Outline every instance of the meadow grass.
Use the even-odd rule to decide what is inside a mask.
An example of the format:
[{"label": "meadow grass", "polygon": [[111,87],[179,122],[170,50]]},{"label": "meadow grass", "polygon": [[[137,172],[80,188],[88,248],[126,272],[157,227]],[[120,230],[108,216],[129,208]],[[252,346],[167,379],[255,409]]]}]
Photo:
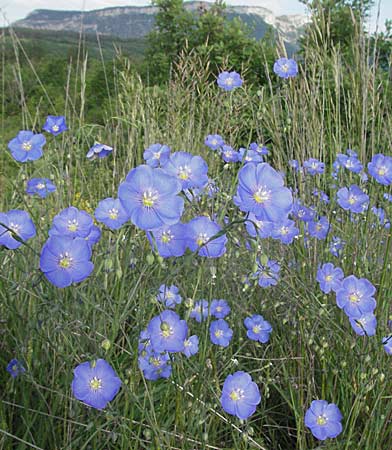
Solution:
[{"label": "meadow grass", "polygon": [[[377,69],[377,62],[360,36],[353,44],[353,57],[349,64],[337,48],[327,53],[323,47],[305,49],[297,78],[286,81],[279,80],[267,65],[268,86],[249,86],[246,82],[246,68],[235,68],[245,77],[244,87],[226,94],[217,88],[206,61],[191,54],[182,56],[167,87],[147,87],[124,60],[115,72],[115,92],[105,113],[105,126],[84,122],[86,59],[81,52],[80,60],[69,66],[69,83],[64,88],[64,112],[31,107],[22,100],[20,128],[39,130],[48,112],[66,115],[69,131],[47,141],[44,157],[33,163],[15,163],[5,145],[15,135],[3,128],[0,176],[1,182],[0,212],[16,208],[28,211],[37,227],[37,236],[14,252],[0,248],[0,449],[15,449],[228,449],[303,450],[319,448],[334,450],[390,450],[392,443],[391,360],[382,347],[382,337],[389,335],[392,247],[390,230],[376,225],[368,213],[355,222],[335,202],[336,187],[358,183],[358,176],[346,170],[334,181],[329,174],[336,154],[350,148],[356,150],[363,165],[376,153],[392,154],[391,88],[389,79]],[[184,221],[201,214],[216,215],[221,224],[227,215],[229,224],[225,228],[229,241],[226,254],[218,259],[204,259],[189,252],[181,258],[162,259],[153,253],[144,232],[129,223],[116,232],[105,228],[93,252],[94,271],[86,281],[61,290],[50,284],[39,270],[39,255],[54,216],[71,204],[92,214],[100,199],[117,195],[118,186],[132,168],[142,163],[143,149],[155,142],[166,143],[173,151],[184,150],[204,157],[220,190],[217,197],[187,204]],[[305,229],[292,245],[285,246],[272,239],[253,241],[249,250],[241,214],[232,200],[237,184],[238,164],[227,165],[203,144],[207,134],[220,134],[232,147],[247,147],[253,140],[267,145],[271,152],[267,162],[286,173],[286,184],[297,189],[305,204],[315,204],[320,213],[327,215],[333,227],[326,242],[312,238],[304,245]],[[190,359],[176,357],[170,379],[147,382],[138,367],[138,334],[163,307],[155,300],[160,284],[177,285],[184,300],[178,311],[186,319],[195,300],[225,298],[233,311],[227,319],[235,334],[228,348],[213,346],[209,338],[210,319],[200,324],[189,320],[190,329],[200,337],[199,353]],[[331,261],[346,273],[368,278],[376,287],[378,331],[374,337],[356,335],[332,294],[323,295],[316,281],[317,265]],[[119,393],[105,410],[97,411],[74,399],[70,386],[77,363],[103,357],[112,365],[124,383]],[[254,415],[244,422],[223,412],[219,399],[225,377],[239,369],[249,372],[260,388],[262,400]],[[343,434],[322,443],[314,439],[304,424],[304,414],[314,398],[336,403],[343,414]],[[265,255],[282,263],[279,284],[262,290],[255,281],[244,285],[243,278],[253,272],[256,259]],[[262,314],[274,327],[268,345],[247,340],[243,319],[253,314]],[[25,195],[25,181],[36,176],[52,178],[58,191],[44,200]],[[295,173],[287,167],[289,159],[303,161],[311,156],[326,162],[325,174],[313,177]],[[114,146],[113,156],[101,161],[86,161],[85,154],[95,140]],[[392,190],[370,180],[366,187],[373,204],[382,205],[391,218],[392,207],[381,195]],[[23,360],[27,373],[13,380],[4,369],[13,357]],[[327,250],[333,234],[347,242],[341,257],[335,258]],[[332,202],[325,206],[311,195],[316,188],[329,193]],[[23,79],[17,84],[23,100]]]}]

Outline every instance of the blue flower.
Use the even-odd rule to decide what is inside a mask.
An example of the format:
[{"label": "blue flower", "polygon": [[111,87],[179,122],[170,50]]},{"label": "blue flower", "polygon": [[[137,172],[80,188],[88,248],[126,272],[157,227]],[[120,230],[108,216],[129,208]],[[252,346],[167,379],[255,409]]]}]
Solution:
[{"label": "blue flower", "polygon": [[209,306],[208,301],[204,300],[196,301],[191,311],[189,316],[190,318],[194,318],[197,322],[201,322],[208,317],[209,313]]},{"label": "blue flower", "polygon": [[[163,258],[183,256],[187,248],[186,227],[182,222],[174,225],[167,225],[146,233],[152,248],[154,248],[154,240],[159,254]],[[153,235],[154,239],[151,238],[150,233]]]},{"label": "blue flower", "polygon": [[240,419],[244,420],[250,417],[255,412],[257,405],[261,402],[261,397],[259,389],[256,383],[254,382],[249,374],[243,371],[239,371],[227,377],[224,383],[220,400],[221,405],[225,412],[238,417]]},{"label": "blue flower", "polygon": [[269,340],[269,336],[272,331],[272,327],[270,323],[264,319],[262,315],[252,315],[254,316],[248,317],[244,320],[244,324],[247,329],[247,335],[249,339],[263,343],[267,343]]},{"label": "blue flower", "polygon": [[303,169],[298,161],[299,160],[292,159],[294,160],[289,160],[289,166],[293,168],[296,172],[299,172]]},{"label": "blue flower", "polygon": [[298,199],[293,203],[293,207],[292,212],[293,216],[300,220],[305,222],[309,222],[313,220],[315,218],[316,212],[312,207],[307,207],[301,203],[302,202]]},{"label": "blue flower", "polygon": [[328,404],[328,402],[324,400],[313,400],[310,407],[306,412],[305,417],[305,424],[316,438],[320,440],[324,440],[328,438],[335,438],[341,433],[342,429],[341,421],[342,419],[342,415],[336,404],[332,403]]},{"label": "blue flower", "polygon": [[214,134],[216,135],[208,135],[205,140],[204,144],[214,151],[220,148],[224,145],[224,141],[222,137],[220,135]]},{"label": "blue flower", "polygon": [[154,351],[159,352],[181,352],[184,347],[184,340],[186,339],[188,332],[188,327],[186,321],[181,319],[174,311],[169,310],[165,310],[150,321],[148,325],[147,330],[150,335],[151,344]]},{"label": "blue flower", "polygon": [[263,162],[263,156],[261,153],[257,152],[254,150],[244,148],[240,148],[238,152],[239,156],[239,161],[243,161],[245,164],[248,163],[253,163],[257,164]]},{"label": "blue flower", "polygon": [[368,164],[368,170],[370,175],[379,183],[387,186],[392,184],[392,157],[381,154],[376,154]]},{"label": "blue flower", "polygon": [[56,236],[72,238],[80,237],[86,238],[90,233],[93,226],[93,219],[87,212],[72,206],[65,209],[55,216],[53,220],[51,229],[49,231],[49,236]]},{"label": "blue flower", "polygon": [[210,325],[210,338],[212,343],[219,346],[226,347],[228,346],[232,338],[233,334],[233,330],[229,326],[227,322],[223,319],[217,319],[219,320],[212,321]]},{"label": "blue flower", "polygon": [[317,274],[316,280],[319,282],[320,288],[324,293],[328,294],[331,290],[335,292],[341,287],[341,282],[344,277],[343,269],[337,267],[336,269],[332,263],[325,263],[318,269]]},{"label": "blue flower", "polygon": [[150,167],[155,168],[159,166],[163,167],[169,160],[171,148],[165,145],[158,143],[150,145],[144,152],[143,157],[146,162]]},{"label": "blue flower", "polygon": [[89,245],[85,239],[79,238],[71,239],[66,237],[52,236],[47,241],[42,249],[40,259],[40,268],[50,282],[56,286],[62,288],[66,287],[74,283],[80,282],[90,275],[94,267],[93,263],[90,261],[91,255],[91,250]]},{"label": "blue flower", "polygon": [[269,151],[267,147],[257,144],[259,143],[254,142],[249,145],[249,149],[258,153],[261,155],[268,155],[269,153]]},{"label": "blue flower", "polygon": [[144,376],[147,380],[154,381],[160,378],[167,378],[171,376],[172,368],[170,362],[170,357],[168,353],[160,353],[152,351],[139,356],[138,361],[140,370],[142,370]]},{"label": "blue flower", "polygon": [[254,237],[258,236],[261,238],[267,238],[271,236],[274,227],[274,223],[264,220],[258,220],[253,213],[249,213],[248,217],[245,223],[246,229],[250,236]]},{"label": "blue flower", "polygon": [[391,336],[383,338],[382,342],[384,349],[388,355],[392,355],[392,334]]},{"label": "blue flower", "polygon": [[186,230],[187,244],[191,251],[194,252],[198,250],[198,255],[209,258],[217,258],[222,256],[226,251],[225,243],[226,245],[227,239],[225,234],[219,236],[211,240],[216,235],[222,231],[221,227],[216,223],[204,216],[200,216],[190,221],[186,226]]},{"label": "blue flower", "polygon": [[352,327],[356,334],[362,336],[366,335],[367,336],[373,336],[376,332],[377,321],[375,315],[372,313],[368,313],[358,318],[349,317],[349,320]]},{"label": "blue flower", "polygon": [[338,154],[337,156],[340,166],[345,168],[353,172],[354,173],[359,173],[362,171],[363,167],[362,163],[358,160],[357,156],[351,156],[343,154]]},{"label": "blue flower", "polygon": [[182,300],[182,298],[180,294],[179,293],[179,289],[175,285],[167,286],[164,284],[162,284],[159,289],[159,293],[157,296],[157,300],[162,303],[168,308],[175,308],[176,305],[181,304]]},{"label": "blue flower", "polygon": [[337,193],[337,202],[344,210],[348,210],[354,213],[361,213],[366,209],[368,205],[369,199],[368,195],[363,192],[357,185],[351,185],[349,188],[345,187],[339,189]]},{"label": "blue flower", "polygon": [[258,219],[274,222],[279,222],[286,219],[292,208],[292,195],[289,189],[284,186],[283,177],[267,163],[259,164],[247,164],[243,166],[239,172],[239,182],[236,196],[234,200],[237,205],[242,211],[254,213]]},{"label": "blue flower", "polygon": [[30,131],[20,131],[16,137],[11,140],[8,144],[8,148],[9,148],[13,157],[16,161],[21,162],[34,161],[40,158],[43,154],[42,148],[46,142],[45,136],[41,134],[35,134]]},{"label": "blue flower", "polygon": [[295,222],[289,219],[288,219],[280,223],[275,223],[271,235],[272,238],[280,240],[283,244],[287,245],[292,243],[295,237],[299,235],[299,229],[295,226]]},{"label": "blue flower", "polygon": [[295,77],[298,73],[298,66],[295,60],[282,57],[275,61],[273,68],[274,73],[280,77],[286,79],[291,77]]},{"label": "blue flower", "polygon": [[99,359],[93,363],[87,362],[79,364],[74,370],[74,377],[71,386],[73,394],[77,399],[94,408],[99,409],[103,409],[117,394],[121,386],[121,381],[111,366],[104,359]]},{"label": "blue flower", "polygon": [[114,148],[107,145],[98,143],[95,143],[89,150],[86,156],[88,159],[92,160],[96,158],[97,158],[101,159],[106,157],[110,154],[112,154],[113,149]]},{"label": "blue flower", "polygon": [[91,247],[96,244],[100,240],[101,236],[101,231],[99,227],[95,225],[93,225],[89,234],[84,238],[85,240],[88,244]]},{"label": "blue flower", "polygon": [[12,359],[8,364],[6,368],[6,369],[10,374],[13,378],[15,378],[25,372],[26,372],[26,370],[23,366],[21,362],[16,359]]},{"label": "blue flower", "polygon": [[109,198],[100,201],[94,213],[95,218],[99,221],[103,223],[111,229],[118,229],[125,223],[129,220],[129,216],[127,212],[121,203],[119,199]]},{"label": "blue flower", "polygon": [[32,195],[36,194],[42,198],[46,198],[49,193],[56,191],[56,187],[52,182],[51,180],[44,178],[32,178],[27,182],[26,193],[30,195]]},{"label": "blue flower", "polygon": [[237,162],[240,160],[240,156],[239,152],[235,151],[231,146],[227,145],[223,145],[222,148],[221,152],[221,156],[224,161],[228,163],[231,162]]},{"label": "blue flower", "polygon": [[197,335],[193,335],[184,341],[184,347],[183,352],[187,358],[188,358],[198,353],[199,339]]},{"label": "blue flower", "polygon": [[236,88],[241,87],[243,83],[243,81],[238,73],[234,71],[229,72],[225,71],[221,73],[220,73],[217,80],[217,83],[219,87],[226,91],[231,91]]},{"label": "blue flower", "polygon": [[326,216],[322,216],[318,221],[311,221],[307,222],[308,230],[310,236],[322,240],[326,239],[327,236],[329,231],[330,225],[330,224]]},{"label": "blue flower", "polygon": [[182,186],[182,189],[201,188],[208,182],[208,166],[202,157],[193,155],[187,152],[181,151],[171,154],[168,161],[163,168],[166,173],[178,179]]},{"label": "blue flower", "polygon": [[[36,235],[36,229],[28,213],[21,210],[11,210],[6,213],[0,213],[0,246],[2,245],[9,249],[13,250],[18,248],[22,245],[22,241],[26,241],[32,238]],[[20,239],[15,239],[16,236]]]},{"label": "blue flower", "polygon": [[211,303],[210,310],[210,314],[216,318],[218,319],[222,319],[224,318],[230,313],[231,309],[226,300],[222,299],[213,299]]},{"label": "blue flower", "polygon": [[384,193],[383,196],[384,199],[392,203],[392,194],[386,193]]},{"label": "blue flower", "polygon": [[329,250],[332,255],[336,257],[339,257],[341,253],[341,251],[344,247],[345,245],[345,241],[343,241],[340,237],[336,236],[333,236],[332,238],[332,242],[330,243]]},{"label": "blue flower", "polygon": [[276,285],[279,279],[280,265],[277,261],[273,260],[268,260],[265,266],[259,261],[257,261],[258,271],[253,275],[259,278],[258,281],[259,286],[264,288]]},{"label": "blue flower", "polygon": [[171,176],[166,173],[160,168],[154,169],[146,165],[141,165],[131,170],[128,174],[125,181],[120,184],[118,195],[123,206],[129,215],[132,222],[138,227],[145,230],[152,230],[167,225],[173,225],[179,222],[184,208],[184,200],[177,195],[181,190],[181,184]]},{"label": "blue flower", "polygon": [[48,115],[45,123],[42,129],[50,133],[55,136],[56,136],[65,131],[68,129],[65,121],[65,117],[63,116],[58,116]]},{"label": "blue flower", "polygon": [[353,275],[343,278],[340,288],[336,292],[336,299],[338,307],[344,310],[347,315],[352,318],[360,318],[368,313],[372,313],[376,306],[376,302],[373,296],[375,294],[376,290],[370,281],[365,278],[361,278],[359,279]]},{"label": "blue flower", "polygon": [[325,168],[325,164],[322,162],[314,158],[310,158],[309,160],[305,161],[304,162],[303,166],[310,175],[314,176],[318,174],[322,174],[323,173]]}]

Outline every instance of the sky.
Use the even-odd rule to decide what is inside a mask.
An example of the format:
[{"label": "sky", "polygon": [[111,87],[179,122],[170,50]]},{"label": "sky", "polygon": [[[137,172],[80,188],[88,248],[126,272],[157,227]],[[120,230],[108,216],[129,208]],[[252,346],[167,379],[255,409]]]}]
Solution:
[{"label": "sky", "polygon": [[[147,0],[0,0],[0,19],[3,24],[11,23],[16,20],[24,18],[29,13],[35,9],[50,9],[73,10],[88,10],[118,6],[142,6],[151,3]],[[226,4],[233,5],[261,6],[270,9],[275,15],[290,14],[305,14],[306,8],[297,0],[226,0]],[[383,25],[386,18],[392,18],[392,0],[376,0],[376,4],[380,3],[381,9],[379,25]],[[375,29],[377,13],[377,5],[373,11],[371,23],[371,30]]]}]

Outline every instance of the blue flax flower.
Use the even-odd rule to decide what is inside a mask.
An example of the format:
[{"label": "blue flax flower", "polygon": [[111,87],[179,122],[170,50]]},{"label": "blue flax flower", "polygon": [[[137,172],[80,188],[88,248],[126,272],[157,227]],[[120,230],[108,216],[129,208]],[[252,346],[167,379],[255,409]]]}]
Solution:
[{"label": "blue flax flower", "polygon": [[48,115],[45,123],[42,129],[50,133],[55,136],[56,136],[65,131],[68,129],[65,121],[65,117],[63,116],[58,116]]},{"label": "blue flax flower", "polygon": [[234,71],[229,72],[225,71],[221,73],[220,73],[217,80],[217,83],[219,87],[226,91],[231,91],[236,88],[241,87],[243,83],[243,81],[238,73]]},{"label": "blue flax flower", "polygon": [[256,383],[254,382],[249,374],[243,371],[239,371],[227,377],[224,383],[220,400],[222,408],[228,413],[237,417],[242,420],[249,418],[255,411],[257,406],[261,402],[261,397],[259,389]]},{"label": "blue flax flower", "polygon": [[204,300],[196,301],[191,311],[189,316],[190,318],[194,318],[199,323],[203,321],[208,317],[209,313],[209,306],[208,301],[203,299]]},{"label": "blue flax flower", "polygon": [[258,277],[258,282],[259,286],[264,288],[276,285],[279,279],[280,265],[277,261],[273,260],[268,260],[265,266],[259,261],[257,263],[258,269],[254,276]]},{"label": "blue flax flower", "polygon": [[140,370],[142,370],[144,376],[147,380],[154,381],[160,378],[167,378],[171,375],[172,369],[170,362],[170,357],[168,353],[161,353],[150,351],[143,354],[139,355],[138,362]]},{"label": "blue flax flower", "polygon": [[314,221],[314,220],[307,222],[309,235],[316,238],[320,240],[325,240],[328,234],[330,226],[330,224],[326,216],[322,216],[318,221]]},{"label": "blue flax flower", "polygon": [[254,150],[244,148],[240,148],[238,152],[239,156],[239,161],[241,161],[245,163],[243,164],[249,163],[253,163],[257,164],[263,162],[263,156],[261,153],[257,152]]},{"label": "blue flax flower", "polygon": [[249,235],[253,237],[267,238],[271,236],[274,227],[274,223],[264,220],[258,220],[253,213],[249,213],[248,217],[245,223],[246,229]]},{"label": "blue flax flower", "polygon": [[258,153],[262,155],[268,155],[269,153],[269,151],[267,147],[257,144],[259,143],[254,142],[249,145],[249,149]]},{"label": "blue flax flower", "polygon": [[219,346],[226,347],[228,346],[232,338],[233,334],[233,330],[229,326],[227,322],[223,319],[217,319],[219,320],[212,321],[210,325],[210,338],[212,343]]},{"label": "blue flax flower", "polygon": [[332,403],[328,404],[328,402],[324,400],[313,400],[310,407],[306,412],[305,417],[305,424],[316,438],[320,440],[325,440],[328,438],[335,438],[342,432],[342,426],[341,422],[342,418],[342,414],[336,404]]},{"label": "blue flax flower", "polygon": [[357,185],[351,185],[349,188],[345,187],[339,189],[337,193],[337,202],[344,210],[348,210],[354,213],[360,213],[364,211],[367,207],[369,200],[368,195],[363,192]]},{"label": "blue flax flower", "polygon": [[343,154],[339,154],[337,155],[337,159],[338,161],[340,166],[345,168],[349,170],[354,173],[359,173],[363,170],[363,166],[361,162],[358,159],[356,155],[355,156],[351,156]]},{"label": "blue flax flower", "polygon": [[210,310],[210,314],[216,318],[218,319],[222,319],[224,318],[230,313],[231,309],[226,300],[222,299],[213,299],[211,303]]},{"label": "blue flax flower", "polygon": [[208,135],[205,140],[204,144],[214,151],[219,149],[224,145],[224,141],[222,137],[220,135],[214,134],[216,135]]},{"label": "blue flax flower", "polygon": [[11,140],[8,144],[8,148],[9,148],[13,157],[16,161],[21,162],[34,161],[40,158],[43,154],[42,147],[46,144],[46,139],[44,135],[40,134],[35,134],[30,131],[20,131],[16,137]]},{"label": "blue flax flower", "polygon": [[267,163],[259,164],[247,164],[240,169],[239,174],[239,182],[235,202],[242,211],[254,213],[258,219],[274,222],[279,222],[286,219],[288,214],[292,208],[292,195],[289,189],[285,187],[283,177]]},{"label": "blue flax flower", "polygon": [[103,223],[111,229],[118,229],[125,223],[129,220],[128,213],[122,205],[119,199],[109,198],[100,201],[94,213],[95,218],[99,221]]},{"label": "blue flax flower", "polygon": [[31,178],[27,183],[26,192],[28,195],[32,195],[36,194],[42,198],[46,198],[48,194],[52,193],[52,192],[56,191],[56,187],[51,180],[44,178]]},{"label": "blue flax flower", "polygon": [[219,236],[212,240],[209,240],[222,231],[221,227],[216,223],[204,216],[200,216],[190,221],[186,226],[186,230],[187,242],[190,249],[193,252],[197,251],[200,256],[211,258],[217,258],[222,256],[226,251],[225,243],[226,245],[227,239],[225,234]]},{"label": "blue flax flower", "polygon": [[201,188],[208,182],[208,166],[202,157],[193,155],[187,152],[180,151],[171,154],[168,161],[163,168],[166,173],[173,177],[177,178],[182,185],[182,189]]},{"label": "blue flax flower", "polygon": [[192,335],[184,341],[184,347],[183,352],[187,358],[188,358],[198,353],[199,345],[199,339],[197,335]]},{"label": "blue flax flower", "polygon": [[221,156],[224,161],[228,163],[232,162],[236,162],[240,161],[240,155],[238,151],[234,150],[231,146],[227,145],[223,145],[222,148],[221,152]]},{"label": "blue flax flower", "polygon": [[368,164],[368,170],[370,175],[379,183],[387,186],[392,184],[392,156],[386,156],[382,154],[376,154]]},{"label": "blue flax flower", "polygon": [[252,315],[254,316],[248,317],[244,320],[244,324],[247,329],[247,335],[249,339],[263,343],[267,343],[269,340],[269,336],[272,331],[272,327],[270,323],[264,319],[262,315]]},{"label": "blue flax flower", "polygon": [[293,208],[292,212],[293,216],[300,220],[304,222],[309,222],[313,220],[315,218],[316,212],[313,208],[314,207],[308,207],[302,204],[300,200],[298,199],[296,200],[295,200],[293,204]]},{"label": "blue flax flower", "polygon": [[143,157],[147,164],[151,167],[155,168],[159,166],[163,167],[169,160],[171,148],[165,145],[158,143],[150,145],[144,152]]},{"label": "blue flax flower", "polygon": [[286,79],[291,77],[295,77],[298,73],[298,66],[295,60],[282,57],[275,61],[273,68],[274,73],[280,77]]},{"label": "blue flax flower", "polygon": [[322,162],[314,158],[310,158],[309,160],[304,161],[303,167],[306,169],[306,172],[313,176],[323,173],[325,168],[325,164]]},{"label": "blue flax flower", "polygon": [[356,334],[362,336],[366,335],[367,336],[371,336],[375,335],[376,331],[377,321],[375,315],[372,313],[368,313],[358,318],[354,318],[350,317],[349,320],[352,327]]},{"label": "blue flax flower", "polygon": [[10,374],[13,378],[15,378],[25,372],[26,372],[26,369],[24,367],[21,362],[16,359],[12,359],[8,364],[6,368],[6,369]]},{"label": "blue flax flower", "polygon": [[166,225],[160,228],[152,230],[151,232],[147,232],[147,236],[152,247],[154,248],[154,241],[151,237],[150,233],[153,235],[159,255],[164,258],[173,257],[179,257],[185,254],[187,246],[187,241],[185,233],[186,231],[186,226],[181,223],[173,225]]},{"label": "blue flax flower", "polygon": [[182,300],[178,287],[174,285],[168,286],[164,284],[162,284],[159,289],[159,293],[157,296],[157,300],[162,303],[168,308],[175,308],[176,305],[181,304]]},{"label": "blue flax flower", "polygon": [[89,235],[93,226],[93,218],[85,211],[72,206],[63,210],[59,214],[54,217],[51,228],[49,231],[49,236],[57,236],[70,238],[81,237],[85,238]]},{"label": "blue flax flower", "polygon": [[74,370],[74,377],[71,386],[73,394],[77,399],[94,408],[99,409],[103,409],[117,394],[121,386],[121,381],[111,366],[104,359],[99,359],[93,363],[87,362],[79,364]]},{"label": "blue flax flower", "polygon": [[86,155],[87,159],[88,159],[92,160],[97,158],[102,159],[110,155],[113,151],[113,147],[111,147],[107,145],[99,143],[95,143],[89,150]]},{"label": "blue flax flower", "polygon": [[388,355],[392,355],[392,334],[391,336],[383,338],[382,342],[384,349]]},{"label": "blue flax flower", "polygon": [[362,316],[373,312],[376,306],[376,302],[373,296],[375,294],[376,290],[372,283],[364,277],[359,279],[353,275],[350,275],[342,280],[341,286],[336,292],[336,297],[337,305],[351,318],[359,318]]},{"label": "blue flax flower", "polygon": [[322,291],[327,294],[332,291],[336,292],[340,288],[342,279],[344,278],[344,274],[342,269],[338,267],[336,269],[332,263],[324,263],[318,270],[316,279],[318,282]]},{"label": "blue flax flower", "polygon": [[275,223],[271,234],[272,238],[280,240],[283,244],[287,245],[292,243],[295,237],[299,235],[299,229],[295,226],[295,222],[289,219],[288,219],[280,223]]},{"label": "blue flax flower", "polygon": [[93,263],[90,261],[91,255],[91,249],[89,244],[82,238],[71,239],[66,237],[52,236],[47,240],[42,249],[40,259],[40,268],[50,282],[56,286],[62,288],[66,287],[74,283],[80,282],[90,275],[94,267]]},{"label": "blue flax flower", "polygon": [[99,241],[101,237],[101,231],[99,227],[95,225],[93,225],[91,229],[89,234],[84,238],[90,247],[90,248],[98,242],[100,242]]},{"label": "blue flax flower", "polygon": [[13,250],[18,248],[22,245],[22,241],[26,241],[32,238],[36,235],[36,229],[28,213],[21,210],[11,210],[6,213],[0,213],[0,246],[2,245],[9,249]]},{"label": "blue flax flower", "polygon": [[151,320],[148,325],[147,330],[150,335],[151,344],[154,351],[159,352],[180,352],[183,350],[184,342],[188,333],[188,327],[186,321],[181,319],[174,311],[169,310],[165,310]]},{"label": "blue flax flower", "polygon": [[333,236],[329,248],[330,253],[334,256],[337,257],[339,257],[341,253],[341,251],[344,247],[345,245],[345,241],[343,241],[340,237],[336,236]]},{"label": "blue flax flower", "polygon": [[154,169],[146,165],[141,165],[131,170],[128,174],[125,181],[120,184],[118,194],[120,200],[124,208],[130,216],[130,220],[138,227],[145,230],[152,230],[167,225],[173,225],[179,222],[184,206],[184,200],[177,195],[181,190],[181,184],[171,176],[166,173],[160,168]]}]

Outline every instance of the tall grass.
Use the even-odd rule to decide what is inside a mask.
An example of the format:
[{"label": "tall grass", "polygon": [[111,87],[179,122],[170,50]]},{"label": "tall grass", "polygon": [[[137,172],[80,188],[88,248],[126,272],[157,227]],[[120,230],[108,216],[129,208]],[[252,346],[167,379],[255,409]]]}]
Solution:
[{"label": "tall grass", "polygon": [[[64,111],[49,110],[24,101],[18,58],[15,65],[15,81],[21,97],[21,128],[39,130],[47,113],[65,113],[70,130],[57,138],[48,138],[44,158],[34,163],[19,164],[12,161],[5,144],[13,136],[5,130],[2,139],[0,212],[15,208],[27,210],[37,227],[37,237],[16,251],[0,251],[0,449],[236,449],[303,450],[316,448],[343,450],[387,450],[391,448],[392,416],[390,360],[381,347],[381,338],[387,334],[392,293],[390,231],[379,227],[371,228],[365,219],[352,224],[335,203],[330,175],[313,178],[302,176],[294,177],[287,164],[290,159],[320,158],[329,169],[337,153],[349,148],[357,150],[364,164],[377,152],[392,153],[391,81],[380,71],[361,34],[353,40],[353,57],[349,63],[337,48],[305,47],[299,76],[286,82],[279,81],[266,64],[268,86],[248,86],[229,93],[219,91],[209,72],[208,62],[190,53],[180,59],[166,87],[146,87],[128,62],[120,57],[115,73],[115,91],[104,114],[104,126],[85,122],[85,85],[88,57],[81,48],[79,61],[70,61],[68,82],[64,89]],[[258,241],[247,251],[243,226],[234,225],[228,229],[228,252],[218,260],[204,260],[191,254],[176,260],[163,260],[152,253],[144,233],[129,224],[116,233],[104,229],[102,239],[94,250],[95,271],[84,283],[60,290],[50,285],[39,272],[39,254],[54,215],[71,204],[92,213],[100,199],[116,195],[118,186],[130,169],[141,163],[143,149],[155,142],[167,143],[173,151],[184,150],[203,156],[208,163],[210,176],[215,179],[222,192],[216,199],[190,205],[186,219],[205,213],[234,221],[240,215],[230,198],[235,192],[237,168],[223,164],[220,159],[203,145],[206,134],[220,133],[226,142],[238,148],[253,141],[264,142],[272,152],[268,162],[287,173],[287,183],[296,188],[308,203],[315,202],[311,195],[313,188],[321,188],[331,195],[331,206],[316,205],[334,221],[334,232],[348,243],[340,260],[329,255],[327,242],[313,242],[304,248],[303,235],[291,246],[278,245],[275,241]],[[208,322],[190,325],[201,341],[199,353],[191,359],[176,358],[171,378],[150,383],[144,379],[137,365],[137,336],[159,309],[155,297],[161,284],[177,284],[184,300],[180,313],[186,318],[195,299],[227,298],[232,310],[229,320],[235,334],[228,349],[221,349],[209,343]],[[378,332],[374,338],[356,336],[332,295],[323,295],[315,281],[317,265],[328,260],[342,267],[345,273],[369,278],[377,288]],[[73,368],[80,362],[100,357],[108,359],[124,383],[116,399],[103,411],[92,410],[73,398],[70,387]],[[251,419],[243,423],[221,411],[219,397],[224,378],[237,370],[247,370],[260,387],[262,402]],[[304,412],[315,397],[337,403],[343,415],[344,431],[339,437],[319,445],[304,425]],[[256,257],[263,254],[282,262],[282,273],[278,286],[263,290],[257,284],[243,285],[242,277],[252,272]],[[259,312],[274,326],[270,342],[264,346],[248,340],[242,323],[245,316]],[[25,181],[34,176],[52,177],[59,190],[44,201],[24,195]],[[112,159],[90,162],[84,156],[95,140],[112,145],[115,149]],[[14,381],[3,369],[13,356],[24,361],[28,372]],[[381,190],[371,182],[371,197],[381,202]],[[348,172],[337,183],[348,185],[355,180]],[[15,36],[15,53],[25,58],[19,42]],[[40,78],[33,68],[30,76]],[[109,339],[111,348],[101,344]]]}]

